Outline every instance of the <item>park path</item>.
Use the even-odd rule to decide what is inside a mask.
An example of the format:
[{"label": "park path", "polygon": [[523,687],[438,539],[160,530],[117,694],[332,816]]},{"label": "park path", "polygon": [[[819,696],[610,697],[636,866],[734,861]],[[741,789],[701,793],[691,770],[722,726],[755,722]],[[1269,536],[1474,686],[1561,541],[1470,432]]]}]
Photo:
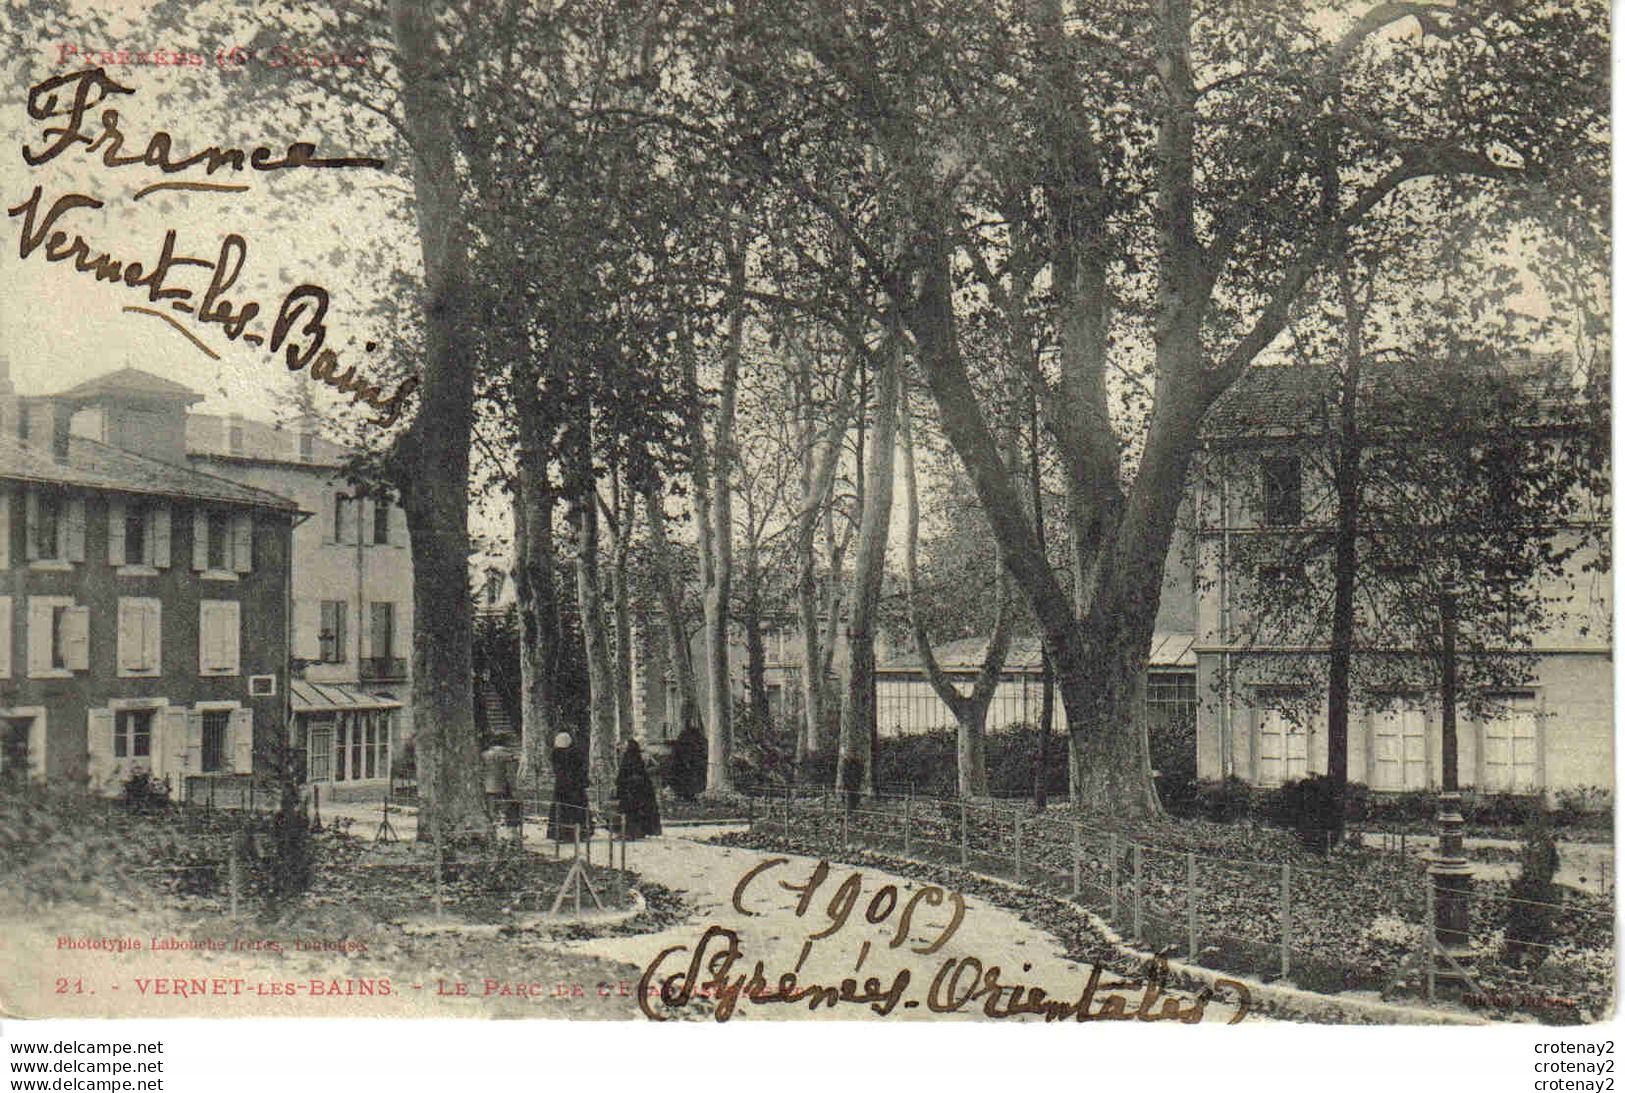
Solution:
[{"label": "park path", "polygon": [[[769,985],[782,973],[797,970],[797,983],[838,986],[843,979],[876,977],[889,988],[902,970],[911,973],[904,999],[887,1019],[983,1018],[979,1002],[950,1015],[930,1011],[931,982],[946,961],[979,961],[982,968],[999,965],[1001,984],[1039,987],[1053,1000],[1076,1003],[1090,976],[1090,966],[1067,957],[1060,939],[1015,913],[973,896],[965,896],[963,919],[941,948],[926,956],[910,951],[937,939],[949,923],[951,903],[935,906],[920,896],[904,946],[891,947],[902,912],[926,882],[863,867],[833,863],[802,917],[795,913],[801,893],[782,886],[807,884],[818,859],[721,845],[705,841],[739,826],[668,827],[667,834],[629,843],[627,867],[644,879],[682,893],[694,910],[683,923],[654,933],[542,942],[560,951],[647,968],[665,949],[683,947],[661,966],[661,978],[686,969],[692,951],[711,924],[735,931],[743,954],[730,975],[747,977],[760,959]],[[810,1012],[806,1002],[759,1007],[741,999],[734,1019],[791,1018],[853,1019],[879,1017],[866,1004],[844,1003]],[[1107,995],[1119,994],[1129,1015],[1140,1006],[1144,990],[1102,970],[1090,1012],[1098,1013]],[[829,911],[841,885],[856,873],[859,891],[842,926],[822,938],[811,938],[834,924]],[[376,806],[338,806],[333,814],[354,816],[358,835],[376,821]],[[1235,1006],[1215,1001],[1207,1006],[1202,1020],[1224,1022],[1236,1017]],[[733,906],[733,893],[746,873],[759,866],[765,869],[746,885],[740,901],[746,915]],[[405,838],[413,837],[416,819],[408,812],[395,824]],[[1172,991],[1160,997],[1177,999],[1187,1011],[1194,1001],[1189,992]],[[878,915],[888,902],[887,885],[895,889],[896,906],[889,915]],[[551,852],[552,844],[527,834],[527,842]],[[966,993],[972,980],[968,971],[960,980],[960,994]],[[602,862],[602,840],[594,848],[594,861]],[[874,900],[878,923],[866,921]]]}]

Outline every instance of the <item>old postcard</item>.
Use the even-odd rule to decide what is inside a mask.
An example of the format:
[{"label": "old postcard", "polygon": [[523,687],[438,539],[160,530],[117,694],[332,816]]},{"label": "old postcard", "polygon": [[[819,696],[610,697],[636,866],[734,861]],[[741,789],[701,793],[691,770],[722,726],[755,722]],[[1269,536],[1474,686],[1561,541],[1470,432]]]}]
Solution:
[{"label": "old postcard", "polygon": [[1612,583],[1609,10],[1602,4],[1064,2],[950,3],[450,0],[25,2],[8,5],[0,371],[0,1014],[6,1017],[499,1017],[650,1022],[957,1021],[1057,1024],[1595,1024],[1612,1016],[1616,991]]}]

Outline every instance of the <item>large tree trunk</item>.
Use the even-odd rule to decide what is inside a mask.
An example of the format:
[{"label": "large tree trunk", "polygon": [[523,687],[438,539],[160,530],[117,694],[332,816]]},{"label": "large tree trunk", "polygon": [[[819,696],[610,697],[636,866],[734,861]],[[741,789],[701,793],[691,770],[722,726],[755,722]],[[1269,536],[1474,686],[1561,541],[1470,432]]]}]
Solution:
[{"label": "large tree trunk", "polygon": [[1344,366],[1339,395],[1339,416],[1333,476],[1337,507],[1333,565],[1334,593],[1328,664],[1328,772],[1335,801],[1331,819],[1333,840],[1341,840],[1345,810],[1343,806],[1348,778],[1348,742],[1355,621],[1354,602],[1357,578],[1358,542],[1361,502],[1361,441],[1358,417],[1359,388],[1363,353],[1362,319],[1345,258],[1339,271],[1346,325]]},{"label": "large tree trunk", "polygon": [[667,535],[664,508],[655,482],[651,479],[643,488],[647,516],[650,522],[650,540],[670,664],[678,690],[677,728],[679,732],[691,726],[702,727],[697,681],[689,638],[684,622],[682,592],[670,542]]},{"label": "large tree trunk", "polygon": [[616,743],[618,732],[613,654],[605,616],[601,583],[597,497],[590,467],[590,432],[584,427],[575,441],[581,446],[569,457],[579,462],[573,480],[571,521],[576,541],[575,564],[578,603],[589,679],[589,717],[588,772],[590,784],[606,796],[612,793],[617,769]]},{"label": "large tree trunk", "polygon": [[[723,374],[719,390],[714,433],[708,460],[699,445],[694,452],[694,497],[699,536],[705,622],[707,763],[706,793],[731,794],[732,685],[729,656],[729,627],[732,569],[732,467],[738,384],[743,345],[745,255],[740,240],[732,239],[728,248],[729,284],[728,316],[723,355]],[[697,400],[697,380],[689,376],[690,390]]]},{"label": "large tree trunk", "polygon": [[624,746],[635,735],[632,668],[632,626],[629,571],[631,542],[634,532],[636,511],[635,496],[624,488],[621,476],[618,471],[612,482],[611,509],[614,515],[610,531],[610,592],[613,610],[614,672],[619,746]]},{"label": "large tree trunk", "polygon": [[757,732],[762,734],[768,727],[771,719],[765,675],[765,648],[762,630],[762,615],[759,598],[754,595],[746,599],[740,621],[745,635],[747,696],[751,713]]},{"label": "large tree trunk", "polygon": [[519,402],[520,443],[514,508],[516,597],[520,626],[521,721],[521,752],[523,778],[529,785],[545,789],[552,781],[551,750],[560,726],[557,680],[561,641],[554,522],[556,494],[548,472],[552,428],[536,421],[528,412],[539,408]]},{"label": "large tree trunk", "polygon": [[848,669],[841,718],[838,776],[840,788],[848,794],[874,791],[873,746],[876,722],[875,695],[875,632],[891,512],[893,471],[896,442],[901,361],[905,351],[901,335],[893,334],[883,349],[883,364],[876,378],[876,406],[873,439],[870,446],[857,551],[854,563],[849,621],[847,628]]},{"label": "large tree trunk", "polygon": [[[819,527],[830,519],[830,501],[851,409],[858,357],[856,353],[848,354],[848,367],[844,370],[833,410],[834,416],[820,437],[814,407],[810,351],[798,355],[795,384],[799,405],[800,501],[794,524],[797,608],[803,641],[803,663],[801,679],[803,719],[797,742],[797,764],[825,749],[824,728],[828,724],[831,699],[826,666],[830,643],[824,642],[819,626],[821,610],[816,544]],[[839,559],[832,555],[831,581],[839,581]]]},{"label": "large tree trunk", "polygon": [[915,646],[930,685],[956,719],[956,763],[959,797],[982,797],[988,793],[985,740],[985,722],[1009,648],[1013,619],[1007,578],[1002,560],[995,554],[998,605],[992,635],[980,669],[968,696],[960,694],[955,683],[939,666],[917,604],[919,517],[917,472],[910,411],[906,398],[899,414],[908,523],[905,544],[905,577],[911,627]]},{"label": "large tree trunk", "polygon": [[403,124],[412,146],[416,210],[425,277],[424,320],[425,336],[419,410],[394,453],[394,477],[406,511],[414,563],[413,710],[422,799],[417,827],[421,838],[487,831],[472,692],[472,605],[468,592],[468,467],[473,414],[474,371],[468,348],[478,343],[468,272],[468,235],[460,198],[453,137],[460,123],[452,114],[455,91],[440,84],[448,65],[437,41],[433,8],[421,0],[391,0],[390,17],[400,75]]}]

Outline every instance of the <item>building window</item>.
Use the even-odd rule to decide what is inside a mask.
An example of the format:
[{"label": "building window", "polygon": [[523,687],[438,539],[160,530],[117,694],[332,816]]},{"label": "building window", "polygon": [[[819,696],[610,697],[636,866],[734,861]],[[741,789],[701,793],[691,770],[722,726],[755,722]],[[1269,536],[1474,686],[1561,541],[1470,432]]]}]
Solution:
[{"label": "building window", "polygon": [[194,513],[193,569],[204,571],[210,578],[222,578],[231,572],[246,573],[252,571],[253,551],[252,542],[253,532],[252,516],[246,512],[234,513],[228,510],[200,509]]},{"label": "building window", "polygon": [[1263,520],[1265,524],[1275,526],[1295,526],[1301,524],[1303,518],[1301,480],[1301,463],[1296,455],[1265,457],[1262,461]]},{"label": "building window", "polygon": [[1395,698],[1372,713],[1372,754],[1373,766],[1370,782],[1373,789],[1398,790],[1428,789],[1426,712],[1420,705],[1403,698]]},{"label": "building window", "polygon": [[299,460],[303,462],[312,462],[314,457],[314,435],[308,432],[299,434],[298,445]]},{"label": "building window", "polygon": [[393,658],[395,654],[394,638],[395,634],[395,604],[388,602],[373,602],[368,606],[371,613],[371,647],[374,657]]},{"label": "building window", "polygon": [[30,596],[28,602],[28,675],[34,678],[62,677],[74,672],[88,669],[88,608],[75,604],[71,597],[49,596]]},{"label": "building window", "polygon": [[1293,697],[1265,694],[1260,695],[1255,744],[1257,763],[1257,780],[1260,785],[1275,786],[1302,779],[1310,775],[1308,722],[1301,723],[1293,704]]},{"label": "building window", "polygon": [[358,540],[356,524],[357,499],[338,492],[333,499],[333,542],[337,544],[354,543]]},{"label": "building window", "polygon": [[1151,672],[1147,674],[1145,703],[1149,711],[1169,718],[1184,716],[1194,718],[1197,704],[1196,678],[1193,672]]},{"label": "building window", "polygon": [[124,556],[128,564],[145,564],[148,557],[148,541],[147,536],[148,512],[144,506],[134,505],[126,505],[123,530],[124,544]]},{"label": "building window", "polygon": [[1482,724],[1483,754],[1483,791],[1526,794],[1539,789],[1538,748],[1538,712],[1535,695],[1528,691],[1491,697],[1493,712]]},{"label": "building window", "polygon": [[231,568],[231,519],[229,514],[222,512],[210,512],[207,518],[207,569],[224,570]]},{"label": "building window", "polygon": [[333,781],[334,715],[313,715],[307,719],[307,775],[309,780],[315,782]]},{"label": "building window", "polygon": [[200,602],[199,651],[200,674],[214,676],[240,674],[240,603],[234,600],[205,600]]},{"label": "building window", "polygon": [[227,770],[227,748],[230,725],[230,711],[205,711],[201,716],[201,770],[205,773],[219,773]]},{"label": "building window", "polygon": [[115,759],[135,758],[149,758],[151,754],[152,727],[155,711],[151,708],[120,710],[115,712],[113,744]]},{"label": "building window", "polygon": [[347,604],[343,601],[322,601],[319,637],[319,660],[324,663],[341,663],[345,661],[347,648],[346,619]]},{"label": "building window", "polygon": [[57,560],[63,557],[61,546],[63,523],[65,516],[63,499],[57,494],[40,492],[33,495],[37,498],[35,516],[30,531],[34,558],[42,560]]},{"label": "building window", "polygon": [[355,781],[386,777],[388,772],[388,727],[387,714],[359,712],[352,715],[341,716],[337,721],[333,781]]},{"label": "building window", "polygon": [[118,602],[117,635],[117,667],[119,676],[156,676],[160,673],[161,637],[161,601],[155,598],[121,597]]},{"label": "building window", "polygon": [[380,498],[374,500],[373,515],[373,541],[375,545],[387,545],[390,541],[390,524],[391,504],[388,499]]},{"label": "building window", "polygon": [[230,454],[239,455],[243,453],[244,447],[244,427],[241,419],[233,418],[228,423],[228,448]]}]

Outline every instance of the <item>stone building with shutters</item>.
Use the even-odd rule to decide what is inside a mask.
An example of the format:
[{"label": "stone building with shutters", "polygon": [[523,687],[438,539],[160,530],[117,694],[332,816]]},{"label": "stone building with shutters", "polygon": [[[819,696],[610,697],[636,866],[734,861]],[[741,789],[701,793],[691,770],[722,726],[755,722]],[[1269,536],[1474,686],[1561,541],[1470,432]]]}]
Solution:
[{"label": "stone building with shutters", "polygon": [[290,689],[293,742],[302,753],[308,782],[341,791],[387,786],[394,760],[411,737],[410,703],[413,608],[412,562],[403,509],[391,499],[348,484],[344,468],[352,452],[316,434],[315,423],[282,427],[240,417],[191,413],[185,420],[186,455],[193,469],[291,499],[305,515],[293,530],[291,655],[295,685]]},{"label": "stone building with shutters", "polygon": [[0,561],[0,776],[85,785],[111,795],[139,771],[168,782],[177,795],[197,794],[212,782],[240,781],[271,764],[285,721],[292,538],[299,507],[280,496],[189,467],[184,444],[186,408],[202,396],[159,376],[124,368],[52,396],[15,399],[0,377]]},{"label": "stone building with shutters", "polygon": [[[1267,617],[1250,591],[1260,584],[1296,585],[1330,603],[1330,547],[1294,564],[1261,563],[1270,542],[1329,543],[1336,511],[1327,438],[1335,427],[1336,397],[1325,369],[1278,365],[1250,369],[1209,413],[1204,424],[1204,447],[1189,488],[1198,518],[1197,711],[1198,774],[1208,780],[1234,776],[1266,788],[1325,772],[1329,763],[1324,675],[1295,669],[1306,658],[1326,658],[1325,638],[1287,634],[1279,617]],[[1569,574],[1539,590],[1547,623],[1520,652],[1530,669],[1521,685],[1478,689],[1472,714],[1462,694],[1457,724],[1459,784],[1478,792],[1549,796],[1565,791],[1613,785],[1611,575],[1594,549],[1584,547],[1568,564]],[[1385,682],[1401,673],[1389,671],[1380,688],[1356,686],[1348,733],[1348,778],[1379,792],[1438,790],[1443,770],[1441,702],[1427,672],[1417,671],[1414,684]],[[1356,655],[1417,659],[1415,649],[1373,647],[1367,622],[1385,610],[1384,566],[1374,563],[1369,579],[1363,569],[1356,604]],[[1532,401],[1543,384],[1572,382],[1571,376],[1533,368],[1562,362],[1525,362]],[[1597,529],[1573,525],[1566,534],[1592,536]]]}]

